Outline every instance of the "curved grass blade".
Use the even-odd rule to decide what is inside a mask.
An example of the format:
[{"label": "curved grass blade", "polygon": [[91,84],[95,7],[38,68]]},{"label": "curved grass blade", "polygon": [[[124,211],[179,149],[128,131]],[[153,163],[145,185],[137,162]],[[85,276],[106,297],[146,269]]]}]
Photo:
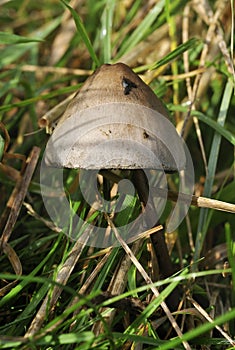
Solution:
[{"label": "curved grass blade", "polygon": [[150,67],[150,70],[153,70],[159,68],[159,67],[169,63],[170,62],[171,62],[182,54],[190,49],[195,47],[195,46],[199,45],[200,41],[199,39],[195,38],[191,38],[186,42],[182,44],[181,44],[174,50],[167,55],[162,59],[157,62]]},{"label": "curved grass blade", "polygon": [[69,10],[71,13],[75,22],[76,27],[80,35],[88,50],[93,61],[97,67],[100,65],[99,59],[98,58],[94,50],[85,28],[80,17],[76,11],[63,0],[60,0]]},{"label": "curved grass blade", "polygon": [[163,58],[153,64],[149,65],[145,65],[137,68],[134,70],[137,74],[138,73],[148,70],[153,70],[157,69],[162,66],[167,64],[178,58],[180,56],[185,52],[201,44],[201,42],[199,39],[195,38],[191,38],[186,42],[182,44],[179,45],[176,49],[172,51]]},{"label": "curved grass blade", "polygon": [[220,124],[212,119],[208,117],[202,113],[197,111],[192,111],[192,115],[196,116],[197,118],[211,127],[219,134],[229,141],[231,144],[235,146],[235,137],[231,132],[227,130]]}]

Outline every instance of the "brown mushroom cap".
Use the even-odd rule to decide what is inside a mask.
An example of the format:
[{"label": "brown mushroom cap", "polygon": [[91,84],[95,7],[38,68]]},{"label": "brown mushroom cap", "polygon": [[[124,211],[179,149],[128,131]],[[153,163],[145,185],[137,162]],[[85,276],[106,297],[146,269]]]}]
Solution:
[{"label": "brown mushroom cap", "polygon": [[[85,82],[80,90],[70,103],[60,121],[60,124],[79,110],[83,110],[98,105],[115,102],[120,102],[121,103],[125,102],[139,104],[155,110],[168,118],[168,112],[149,86],[144,83],[139,76],[132,71],[130,67],[122,63],[117,63],[115,64],[104,64],[95,71]],[[127,85],[129,80],[135,87],[132,87],[130,93],[125,92],[125,80]]]},{"label": "brown mushroom cap", "polygon": [[174,127],[168,119],[167,111],[161,102],[150,88],[126,65],[121,62],[113,65],[105,64],[95,71],[86,81],[80,90],[70,103],[52,135],[46,151],[46,161],[48,165],[62,167],[92,169],[110,168],[131,169],[145,168],[160,169],[171,172],[183,169],[185,165],[185,158],[182,143]]}]

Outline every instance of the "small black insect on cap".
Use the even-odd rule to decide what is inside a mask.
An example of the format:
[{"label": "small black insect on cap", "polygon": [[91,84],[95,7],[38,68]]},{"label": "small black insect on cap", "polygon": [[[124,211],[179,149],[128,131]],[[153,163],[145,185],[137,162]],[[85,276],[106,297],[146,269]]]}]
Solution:
[{"label": "small black insect on cap", "polygon": [[122,81],[122,85],[124,89],[124,95],[127,95],[131,92],[132,88],[137,88],[137,85],[135,83],[128,79],[124,77],[123,77]]}]

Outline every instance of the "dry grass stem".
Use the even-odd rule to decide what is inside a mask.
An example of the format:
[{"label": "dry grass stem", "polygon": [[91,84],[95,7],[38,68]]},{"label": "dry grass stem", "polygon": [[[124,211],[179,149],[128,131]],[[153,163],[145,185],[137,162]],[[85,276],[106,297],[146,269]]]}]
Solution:
[{"label": "dry grass stem", "polygon": [[[152,286],[153,282],[137,259],[129,247],[119,234],[118,231],[110,218],[107,215],[107,219],[108,223],[113,230],[116,237],[119,242],[132,262],[136,267],[139,272],[144,279],[147,284],[150,285],[150,288],[155,296],[155,297],[159,297],[159,293],[156,288]],[[161,304],[162,309],[163,309],[167,316],[173,328],[176,332],[180,339],[183,335],[179,327],[171,313],[168,307],[164,301],[162,301]],[[185,348],[185,349],[190,350],[191,348],[187,342],[183,340],[183,344]]]}]

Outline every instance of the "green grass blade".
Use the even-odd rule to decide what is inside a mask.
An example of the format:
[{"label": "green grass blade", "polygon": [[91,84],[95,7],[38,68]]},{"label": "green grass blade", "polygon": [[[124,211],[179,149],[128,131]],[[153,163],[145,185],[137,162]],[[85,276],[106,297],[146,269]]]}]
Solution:
[{"label": "green grass blade", "polygon": [[76,25],[77,30],[86,46],[94,63],[98,67],[100,64],[99,60],[94,50],[85,28],[80,17],[74,9],[70,6],[63,0],[60,1],[68,8],[72,15]]},{"label": "green grass blade", "polygon": [[116,0],[108,0],[105,6],[104,12],[103,12],[101,20],[101,26],[100,41],[103,46],[103,62],[105,63],[109,63],[111,59],[111,37],[112,31],[113,17]]},{"label": "green grass blade", "polygon": [[0,43],[3,44],[16,44],[23,43],[36,42],[40,42],[44,40],[37,38],[30,38],[17,35],[10,33],[0,32]]},{"label": "green grass blade", "polygon": [[[210,198],[218,159],[221,141],[221,135],[216,132],[214,136],[211,148],[208,165],[208,172],[205,183],[204,191],[203,195]],[[208,216],[208,209],[201,208],[200,212],[195,247],[194,257],[193,258],[194,262],[198,261],[201,251],[207,230],[207,226],[208,224],[207,220]],[[217,123],[223,127],[225,122],[234,86],[232,81],[228,79],[225,89],[218,116]],[[194,264],[192,268],[196,268],[196,264]]]},{"label": "green grass blade", "polygon": [[48,282],[47,280],[32,298],[30,302],[22,312],[15,320],[15,321],[5,327],[4,332],[5,333],[9,336],[14,336],[14,334],[21,334],[27,326],[31,317],[35,312],[35,309],[36,311],[39,304],[40,304],[48,291]]},{"label": "green grass blade", "polygon": [[161,59],[153,64],[149,65],[146,65],[138,67],[135,69],[133,70],[137,73],[140,73],[147,70],[152,70],[157,69],[162,66],[172,62],[174,60],[181,56],[182,54],[190,49],[196,48],[199,44],[200,46],[200,40],[199,40],[196,38],[191,38],[186,42],[180,45],[174,50],[172,51]]},{"label": "green grass blade", "polygon": [[116,57],[116,61],[118,59],[127,52],[134,47],[135,47],[135,45],[141,41],[148,32],[150,28],[153,23],[157,18],[162,11],[164,7],[165,3],[165,0],[160,0],[149,12],[139,25],[123,44],[120,49]]},{"label": "green grass blade", "polygon": [[[150,345],[155,346],[155,347],[160,345],[165,342],[163,341],[165,340],[155,339],[152,337],[148,336],[144,336],[133,334],[128,334],[113,332],[114,337],[120,342],[122,339],[123,343],[128,341],[137,343],[145,345]],[[153,349],[152,347],[149,349]]]},{"label": "green grass blade", "polygon": [[46,100],[57,96],[61,96],[63,94],[67,93],[71,93],[77,90],[82,85],[80,84],[76,84],[78,85],[69,86],[65,88],[59,89],[57,91],[53,91],[49,93],[40,95],[35,97],[30,98],[23,101],[18,102],[1,106],[0,107],[0,111],[8,111],[12,109],[14,107],[24,107],[41,100]]},{"label": "green grass blade", "polygon": [[212,322],[207,322],[191,330],[183,335],[181,339],[177,337],[177,338],[172,339],[164,344],[165,345],[161,345],[157,348],[160,350],[165,350],[174,349],[184,341],[189,341],[200,336],[201,335],[213,329],[215,326],[223,324],[235,318],[235,309],[232,309],[232,310],[218,317]]},{"label": "green grass blade", "polygon": [[205,123],[212,128],[219,134],[229,141],[231,144],[235,146],[235,136],[229,131],[224,128],[224,126],[223,126],[216,121],[208,117],[202,113],[197,111],[192,111],[192,115],[197,117],[200,120]]},{"label": "green grass blade", "polygon": [[149,69],[152,70],[156,69],[162,66],[171,62],[180,56],[185,52],[199,45],[200,42],[201,41],[196,38],[191,38],[186,42],[180,45],[174,50],[168,54],[162,59],[157,62],[150,67]]},{"label": "green grass blade", "polygon": [[234,242],[231,230],[231,226],[230,223],[227,222],[225,225],[225,230],[227,246],[228,256],[229,263],[231,267],[232,273],[232,285],[234,292],[235,290],[235,242]]},{"label": "green grass blade", "polygon": [[[192,111],[191,115],[197,117],[198,119],[212,128],[219,134],[222,136],[233,145],[235,146],[235,137],[233,133],[228,130],[223,126],[216,121],[212,119],[203,113],[198,111]],[[172,106],[174,105],[170,106],[170,110],[174,112],[174,111],[178,111],[182,112],[187,113],[187,109],[186,107],[178,106]]]},{"label": "green grass blade", "polygon": [[50,258],[53,255],[62,239],[62,234],[60,234],[57,239],[50,251],[36,268],[28,275],[26,279],[23,279],[20,283],[10,290],[10,292],[3,297],[2,298],[0,301],[0,307],[1,307],[7,303],[13,298],[17,296],[20,292],[30,281],[40,270]]},{"label": "green grass blade", "polygon": [[49,23],[42,26],[32,33],[32,38],[36,37],[38,38],[38,42],[31,40],[28,42],[23,43],[19,43],[5,47],[3,47],[0,51],[0,68],[1,68],[14,62],[22,56],[27,52],[34,49],[36,45],[37,47],[39,43],[39,42],[46,38],[61,22],[61,17],[59,17]]},{"label": "green grass blade", "polygon": [[[154,299],[145,309],[133,322],[126,330],[124,333],[127,334],[131,334],[135,333],[140,325],[145,322],[145,320],[149,318],[153,313],[160,305],[162,301],[164,301],[171,292],[176,288],[180,281],[181,280],[173,277],[171,282],[159,295],[159,296]],[[186,268],[185,270],[183,270],[179,276],[182,277],[186,275],[188,271]]]},{"label": "green grass blade", "polygon": [[107,262],[103,268],[101,270],[94,284],[93,289],[94,290],[102,290],[103,287],[106,279],[111,270],[112,267],[114,263],[118,257],[119,250],[120,249],[116,248],[114,249],[113,249],[109,257],[108,258]]}]

